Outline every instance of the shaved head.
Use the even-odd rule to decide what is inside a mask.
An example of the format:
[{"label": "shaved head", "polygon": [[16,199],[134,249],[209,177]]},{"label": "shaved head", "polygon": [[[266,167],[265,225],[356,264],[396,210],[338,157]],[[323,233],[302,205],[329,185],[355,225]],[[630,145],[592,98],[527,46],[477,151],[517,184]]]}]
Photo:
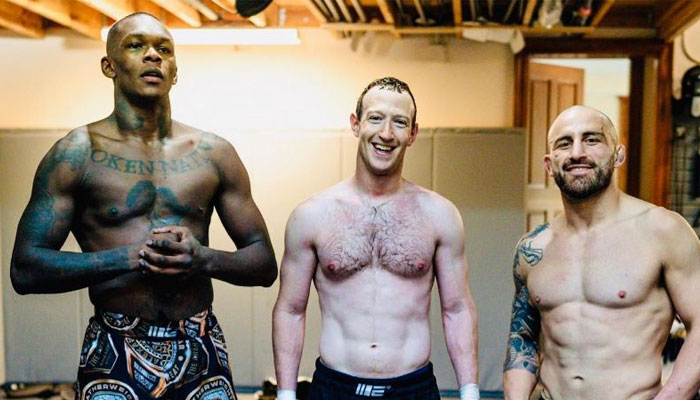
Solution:
[{"label": "shaved head", "polygon": [[550,150],[557,135],[561,133],[561,129],[565,129],[581,122],[589,122],[599,126],[601,131],[611,142],[614,147],[619,143],[618,133],[609,117],[600,111],[590,107],[581,105],[577,105],[566,109],[557,116],[553,122],[549,130],[547,139]]},{"label": "shaved head", "polygon": [[149,19],[153,20],[163,27],[163,30],[170,36],[170,34],[160,20],[151,14],[144,12],[137,12],[127,16],[114,23],[109,30],[106,42],[106,52],[109,57],[114,57],[123,33],[124,27],[129,25],[128,22],[137,21],[141,19]]}]

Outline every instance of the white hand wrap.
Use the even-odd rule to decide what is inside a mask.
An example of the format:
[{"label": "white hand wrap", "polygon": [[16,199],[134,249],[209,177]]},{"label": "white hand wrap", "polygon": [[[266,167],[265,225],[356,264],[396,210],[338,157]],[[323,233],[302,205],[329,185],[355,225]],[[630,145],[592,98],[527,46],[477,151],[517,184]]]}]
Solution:
[{"label": "white hand wrap", "polygon": [[277,393],[277,400],[297,400],[296,394],[296,390],[278,390]]},{"label": "white hand wrap", "polygon": [[463,386],[459,388],[460,396],[460,400],[480,400],[480,393],[478,384],[470,383]]}]

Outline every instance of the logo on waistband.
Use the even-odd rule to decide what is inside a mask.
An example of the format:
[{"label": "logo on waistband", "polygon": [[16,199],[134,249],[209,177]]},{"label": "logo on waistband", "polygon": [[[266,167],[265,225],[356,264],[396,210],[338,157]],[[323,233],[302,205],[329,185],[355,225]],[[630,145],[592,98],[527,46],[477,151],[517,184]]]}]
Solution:
[{"label": "logo on waistband", "polygon": [[371,385],[359,383],[357,386],[355,394],[357,395],[369,397],[383,397],[387,390],[391,389],[391,386],[379,385]]}]

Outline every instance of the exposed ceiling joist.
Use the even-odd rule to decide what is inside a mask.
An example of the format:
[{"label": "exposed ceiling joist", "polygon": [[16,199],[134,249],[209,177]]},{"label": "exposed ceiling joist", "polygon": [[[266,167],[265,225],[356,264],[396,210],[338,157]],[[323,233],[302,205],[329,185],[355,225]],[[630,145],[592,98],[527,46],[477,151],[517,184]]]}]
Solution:
[{"label": "exposed ceiling joist", "polygon": [[42,38],[45,34],[42,17],[23,8],[4,0],[0,0],[0,26],[13,31],[21,35],[33,38]]},{"label": "exposed ceiling joist", "polygon": [[377,0],[377,4],[384,19],[388,24],[395,24],[395,20],[388,3],[387,0]]},{"label": "exposed ceiling joist", "polygon": [[535,7],[538,1],[536,0],[528,0],[527,4],[523,18],[522,25],[525,26],[529,26],[533,16]]},{"label": "exposed ceiling joist", "polygon": [[666,41],[671,41],[700,18],[700,1],[694,0],[686,0],[683,8],[683,12],[674,14],[672,18],[666,17],[667,14],[662,16],[659,20],[659,25],[657,25],[658,33],[660,38]]},{"label": "exposed ceiling joist", "polygon": [[362,23],[366,23],[367,19],[363,9],[361,5],[358,0],[351,0],[352,2],[353,7],[358,15],[359,22]]},{"label": "exposed ceiling joist", "polygon": [[99,39],[103,18],[102,14],[95,10],[80,3],[74,2],[67,0],[7,0],[14,4],[76,31],[92,38]]},{"label": "exposed ceiling joist", "polygon": [[336,0],[337,3],[345,20],[348,22],[353,22],[353,18],[344,0]]},{"label": "exposed ceiling joist", "polygon": [[134,6],[133,1],[129,0],[77,0],[85,5],[94,9],[108,16],[113,19],[118,20],[126,16],[135,12],[136,10]]},{"label": "exposed ceiling joist", "polygon": [[[458,27],[462,24],[463,20],[462,13],[462,4],[461,0],[452,0],[453,15],[454,25]],[[461,37],[461,33],[456,33],[457,37]]]},{"label": "exposed ceiling joist", "polygon": [[151,0],[151,1],[174,15],[192,27],[200,27],[202,24],[200,15],[195,8],[181,0]]},{"label": "exposed ceiling joist", "polygon": [[326,23],[330,22],[328,18],[325,13],[323,13],[317,4],[312,0],[302,0],[302,2],[306,7],[312,14],[320,23]]},{"label": "exposed ceiling joist", "polygon": [[605,0],[601,6],[600,6],[591,22],[591,26],[595,27],[598,26],[609,10],[615,2],[615,0]]}]

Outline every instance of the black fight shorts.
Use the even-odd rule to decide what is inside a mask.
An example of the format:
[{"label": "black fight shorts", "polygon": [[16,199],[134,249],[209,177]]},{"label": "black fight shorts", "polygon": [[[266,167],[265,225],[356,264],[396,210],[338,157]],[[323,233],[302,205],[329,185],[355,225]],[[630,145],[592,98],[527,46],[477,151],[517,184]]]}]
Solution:
[{"label": "black fight shorts", "polygon": [[180,400],[236,400],[225,341],[217,320],[210,308],[186,319],[161,323],[154,323],[133,317],[98,310],[91,319],[87,328],[81,352],[76,391],[76,400],[138,400],[157,399]]},{"label": "black fight shorts", "polygon": [[308,398],[310,400],[368,400],[374,398],[381,398],[411,400],[440,400],[439,392],[433,372],[433,368],[431,363],[411,373],[394,378],[384,379],[374,379],[354,377],[331,369],[321,363],[320,359],[316,359],[316,366]]}]

